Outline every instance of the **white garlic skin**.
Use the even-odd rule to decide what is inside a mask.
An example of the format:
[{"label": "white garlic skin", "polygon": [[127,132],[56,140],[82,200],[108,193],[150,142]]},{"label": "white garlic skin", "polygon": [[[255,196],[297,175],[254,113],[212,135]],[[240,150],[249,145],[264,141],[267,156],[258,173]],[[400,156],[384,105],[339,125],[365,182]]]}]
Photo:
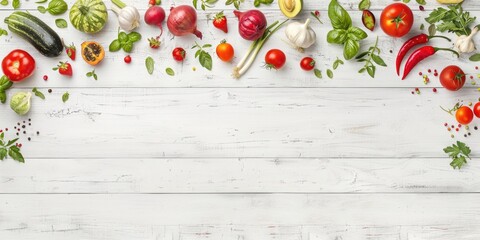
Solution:
[{"label": "white garlic skin", "polygon": [[463,35],[459,36],[456,41],[454,47],[459,53],[470,53],[474,51],[475,51],[476,48],[472,38],[473,38],[478,31],[478,29],[476,28],[474,28],[469,36]]},{"label": "white garlic skin", "polygon": [[286,28],[285,33],[286,36],[292,46],[299,50],[302,50],[308,48],[313,45],[316,41],[316,34],[314,30],[309,26],[309,24],[311,20],[307,19],[305,23],[295,22],[290,23]]},{"label": "white garlic skin", "polygon": [[126,31],[131,31],[138,27],[140,24],[140,15],[138,10],[134,7],[130,6],[126,6],[119,11],[118,16],[118,21],[121,28]]}]

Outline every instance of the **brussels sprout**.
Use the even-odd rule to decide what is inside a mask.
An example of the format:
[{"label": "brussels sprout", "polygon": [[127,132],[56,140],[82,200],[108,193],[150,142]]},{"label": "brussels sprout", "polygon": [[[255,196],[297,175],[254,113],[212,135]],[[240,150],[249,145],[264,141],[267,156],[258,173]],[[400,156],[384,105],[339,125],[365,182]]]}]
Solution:
[{"label": "brussels sprout", "polygon": [[10,105],[11,109],[17,113],[19,115],[24,115],[28,113],[30,109],[30,101],[32,94],[29,92],[18,92],[11,98]]}]

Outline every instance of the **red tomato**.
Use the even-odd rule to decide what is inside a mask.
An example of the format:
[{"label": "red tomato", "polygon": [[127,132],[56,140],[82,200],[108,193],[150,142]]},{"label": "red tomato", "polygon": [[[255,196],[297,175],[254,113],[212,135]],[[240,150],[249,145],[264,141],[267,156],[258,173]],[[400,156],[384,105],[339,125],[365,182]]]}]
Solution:
[{"label": "red tomato", "polygon": [[466,106],[463,106],[459,108],[456,113],[456,119],[458,122],[459,123],[463,125],[467,125],[472,122],[474,116],[473,112],[470,108]]},{"label": "red tomato", "polygon": [[400,3],[395,3],[388,6],[382,11],[380,19],[380,24],[383,31],[388,35],[394,37],[401,37],[407,34],[411,30],[414,20],[413,14],[410,8],[406,4]]},{"label": "red tomato", "polygon": [[217,55],[222,61],[227,62],[231,61],[231,60],[234,56],[234,49],[231,44],[230,44],[223,41],[216,47],[216,51]]},{"label": "red tomato", "polygon": [[480,102],[479,102],[477,103],[476,103],[473,110],[476,117],[479,118],[480,118]]},{"label": "red tomato", "polygon": [[182,48],[178,47],[174,49],[172,53],[173,58],[177,61],[181,62],[185,59],[186,51]]},{"label": "red tomato", "polygon": [[272,69],[272,68],[277,70],[281,68],[282,68],[286,61],[286,57],[284,53],[281,50],[277,49],[272,49],[268,51],[265,57],[265,61],[267,65],[266,64],[267,69]]},{"label": "red tomato", "polygon": [[300,63],[301,68],[306,71],[310,71],[314,69],[316,63],[314,59],[310,57],[306,57],[302,59]]},{"label": "red tomato", "polygon": [[459,67],[454,65],[450,65],[443,69],[439,76],[440,80],[440,82],[444,88],[445,88],[452,91],[456,91],[462,88],[465,83],[466,79],[465,74]]},{"label": "red tomato", "polygon": [[32,75],[35,69],[35,61],[33,57],[28,53],[24,50],[16,49],[11,52],[3,59],[2,64],[2,68],[3,72],[11,81],[16,82],[22,81]]}]

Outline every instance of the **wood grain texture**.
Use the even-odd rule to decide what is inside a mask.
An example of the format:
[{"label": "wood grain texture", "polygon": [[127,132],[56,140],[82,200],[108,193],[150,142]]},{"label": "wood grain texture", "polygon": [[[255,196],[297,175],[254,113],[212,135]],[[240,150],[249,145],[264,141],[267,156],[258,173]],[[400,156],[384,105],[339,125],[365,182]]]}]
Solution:
[{"label": "wood grain texture", "polygon": [[249,195],[178,195],[174,194],[162,195],[153,194],[85,195],[28,195],[16,195],[2,194],[0,201],[0,235],[8,239],[103,239],[107,240],[130,239],[249,239],[349,239],[453,239],[476,239],[480,238],[479,216],[480,206],[477,195],[465,194],[325,194],[318,195],[306,194],[287,195],[283,194]]},{"label": "wood grain texture", "polygon": [[0,169],[0,193],[85,193],[163,193],[308,193],[376,193],[380,192],[403,193],[442,192],[463,193],[479,192],[479,164],[473,161],[466,168],[459,171],[452,171],[446,158],[418,159],[338,159],[280,158],[251,158],[241,159],[229,158],[207,159],[201,158],[187,159],[128,159],[29,159],[27,164],[22,165],[11,161],[3,163]]},{"label": "wood grain texture", "polygon": [[[454,140],[443,124],[447,122],[455,125],[454,118],[441,110],[439,106],[452,107],[454,99],[461,98],[467,102],[477,100],[478,92],[472,89],[454,93],[442,91],[434,93],[429,89],[422,89],[423,94],[411,95],[411,89],[335,88],[309,89],[276,89],[272,88],[258,89],[183,89],[144,89],[129,88],[125,89],[55,89],[55,93],[47,94],[46,102],[34,97],[32,109],[28,117],[34,121],[32,129],[42,131],[41,137],[36,137],[33,132],[21,136],[24,144],[27,136],[33,136],[31,147],[25,144],[25,152],[28,158],[99,158],[200,157],[382,157],[386,158],[423,157],[446,157],[442,150]],[[6,105],[1,105],[0,112],[5,122],[15,124],[18,118]],[[464,129],[456,137],[474,147],[480,140],[472,129],[473,137],[463,138]],[[70,91],[70,100],[65,104],[61,102],[61,95],[66,91]],[[479,154],[479,148],[473,148],[473,154]]]}]

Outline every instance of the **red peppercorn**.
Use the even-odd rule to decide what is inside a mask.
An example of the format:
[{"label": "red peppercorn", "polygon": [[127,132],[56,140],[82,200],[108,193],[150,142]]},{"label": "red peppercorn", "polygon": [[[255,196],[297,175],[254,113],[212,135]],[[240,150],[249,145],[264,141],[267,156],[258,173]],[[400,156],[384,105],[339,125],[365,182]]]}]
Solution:
[{"label": "red peppercorn", "polygon": [[475,69],[478,70],[479,68],[480,67],[476,66]]},{"label": "red peppercorn", "polygon": [[463,126],[460,124],[458,124],[458,127],[461,128]]},{"label": "red peppercorn", "polygon": [[131,63],[132,60],[130,55],[128,55],[124,58],[124,62],[128,64]]},{"label": "red peppercorn", "polygon": [[431,73],[432,72],[431,69],[428,69],[428,73]]},{"label": "red peppercorn", "polygon": [[469,78],[473,80],[475,78],[473,76],[469,76],[471,77]]},{"label": "red peppercorn", "polygon": [[421,5],[420,4],[419,9],[420,11],[424,11],[425,10],[423,6]]},{"label": "red peppercorn", "polygon": [[44,75],[43,78],[44,81],[47,81],[48,80],[48,76],[46,75]]},{"label": "red peppercorn", "polygon": [[433,92],[436,93],[437,91],[437,89],[435,88],[433,88]]},{"label": "red peppercorn", "polygon": [[419,72],[419,75],[422,76],[424,74],[421,72]]},{"label": "red peppercorn", "polygon": [[434,76],[438,76],[438,73],[436,72],[435,71]]},{"label": "red peppercorn", "polygon": [[316,9],[315,14],[317,17],[320,16],[320,12],[317,10]]},{"label": "red peppercorn", "polygon": [[459,130],[459,128],[454,129],[458,132]]},{"label": "red peppercorn", "polygon": [[444,126],[447,127],[448,125],[448,123],[445,123]]},{"label": "red peppercorn", "polygon": [[414,94],[414,91],[412,91],[411,94]]}]

